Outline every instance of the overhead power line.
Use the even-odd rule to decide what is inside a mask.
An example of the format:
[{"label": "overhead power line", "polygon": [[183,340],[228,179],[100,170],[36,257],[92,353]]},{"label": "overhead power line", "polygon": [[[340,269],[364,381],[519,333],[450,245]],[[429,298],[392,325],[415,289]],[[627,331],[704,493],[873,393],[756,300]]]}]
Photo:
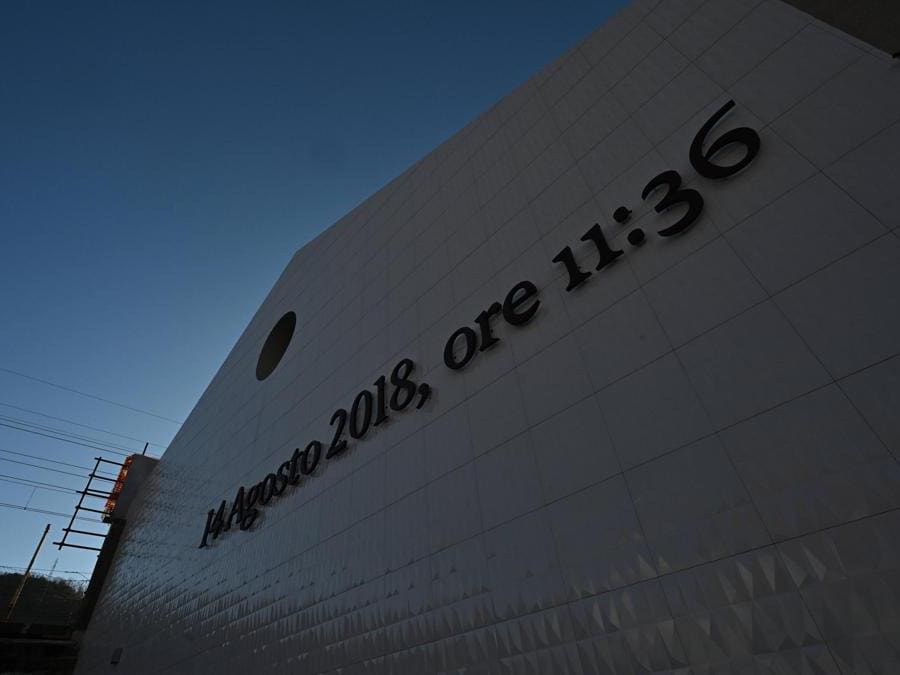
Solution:
[{"label": "overhead power line", "polygon": [[37,468],[65,475],[80,477],[86,477],[86,475],[68,471],[46,467],[36,464],[0,457],[0,461]]},{"label": "overhead power line", "polygon": [[[57,491],[65,493],[81,494],[81,490],[71,487],[54,483],[50,483],[24,477],[4,474],[0,474],[0,481],[5,482],[23,485],[29,487],[35,487],[39,489]],[[70,474],[78,477],[87,478],[87,476],[82,476],[79,474]],[[98,492],[103,492],[100,490],[92,490]]]},{"label": "overhead power line", "polygon": [[57,440],[79,446],[126,457],[133,453],[125,453],[107,448],[89,444],[29,429],[9,424],[4,422],[0,422],[0,426],[18,430],[40,436]]},{"label": "overhead power line", "polygon": [[55,388],[125,409],[179,425],[183,424],[183,422],[162,415],[128,405],[63,385],[7,368],[0,367],[0,371],[40,383]]},{"label": "overhead power line", "polygon": [[101,445],[127,452],[134,452],[131,448],[80,434],[56,427],[36,423],[18,418],[0,415],[0,421],[28,427],[54,433],[71,438]]},{"label": "overhead power line", "polygon": [[[0,402],[0,406],[5,407],[51,419],[84,428],[140,443],[146,442],[145,440],[123,434],[99,427],[52,415],[39,411],[7,403]],[[151,441],[149,445],[162,449],[166,449],[165,445]]]},{"label": "overhead power line", "polygon": [[22,485],[28,487],[35,487],[39,489],[54,491],[70,494],[78,494],[79,491],[75,488],[68,487],[50,483],[14,476],[4,474],[0,474],[0,481],[9,483]]},{"label": "overhead power line", "polygon": [[[29,511],[42,514],[67,518],[71,518],[71,514],[31,507],[15,504],[0,502],[0,507],[24,511]],[[76,520],[105,524],[102,520],[80,516],[76,516]]]},{"label": "overhead power line", "polygon": [[16,451],[12,451],[0,448],[0,453],[14,455],[42,461],[59,465],[82,469],[90,471],[91,467],[47,458],[36,455],[29,454]]},{"label": "overhead power line", "polygon": [[[82,572],[74,570],[60,570],[44,568],[32,568],[32,571],[44,574],[47,576],[55,576],[67,574],[77,574],[83,576],[88,576]],[[0,565],[0,569],[20,570],[24,571],[27,568],[20,566]]]}]

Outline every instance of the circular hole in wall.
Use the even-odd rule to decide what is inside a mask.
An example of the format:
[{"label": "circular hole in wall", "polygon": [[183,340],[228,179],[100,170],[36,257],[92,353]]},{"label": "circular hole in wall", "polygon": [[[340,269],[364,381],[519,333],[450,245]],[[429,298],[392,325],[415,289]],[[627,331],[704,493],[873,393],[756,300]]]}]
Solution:
[{"label": "circular hole in wall", "polygon": [[271,331],[266,340],[260,353],[256,369],[256,376],[259,381],[266,379],[275,369],[284,355],[293,336],[296,324],[296,316],[294,312],[288,312],[280,318]]}]

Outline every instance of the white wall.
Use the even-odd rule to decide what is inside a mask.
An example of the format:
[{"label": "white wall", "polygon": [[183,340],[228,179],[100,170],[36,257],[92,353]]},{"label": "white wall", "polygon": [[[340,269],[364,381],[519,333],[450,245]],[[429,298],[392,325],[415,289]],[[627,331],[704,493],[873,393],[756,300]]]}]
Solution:
[{"label": "white wall", "polygon": [[[82,648],[78,672],[529,673],[694,672],[900,672],[900,573],[900,230],[900,64],[781,2],[748,0],[638,0],[297,253],[161,461],[131,519]],[[406,356],[435,393],[424,409],[404,411],[265,508],[250,531],[232,531],[199,550],[206,511],[264,476],[313,438],[329,443],[331,414]],[[523,328],[494,321],[500,343],[457,372],[441,363],[445,339],[524,278],[538,285],[541,307]],[[743,125],[759,131],[762,152],[746,170],[723,182],[700,177],[687,159],[690,142],[704,121],[729,98],[738,104],[710,135]],[[702,217],[681,237],[664,239],[652,233],[681,217],[676,210],[654,213],[663,191],[641,201],[644,184],[671,168],[706,199]],[[596,254],[578,238],[597,221],[624,255],[571,293],[553,256],[568,244],[587,270]],[[260,346],[279,316],[295,310],[299,325],[284,360],[265,382],[253,376]],[[638,225],[649,234],[643,248],[629,246],[624,235]],[[626,228],[610,216],[623,203],[635,211]],[[114,648],[123,647],[121,664],[108,665]]]}]

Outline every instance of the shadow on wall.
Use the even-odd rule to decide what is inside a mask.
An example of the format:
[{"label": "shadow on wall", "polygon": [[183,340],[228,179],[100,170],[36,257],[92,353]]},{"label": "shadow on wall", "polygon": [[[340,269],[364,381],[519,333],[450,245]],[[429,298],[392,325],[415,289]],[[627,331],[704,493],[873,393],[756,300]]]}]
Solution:
[{"label": "shadow on wall", "polygon": [[837,28],[892,54],[895,58],[900,57],[900,3],[895,0],[785,0],[790,4]]}]

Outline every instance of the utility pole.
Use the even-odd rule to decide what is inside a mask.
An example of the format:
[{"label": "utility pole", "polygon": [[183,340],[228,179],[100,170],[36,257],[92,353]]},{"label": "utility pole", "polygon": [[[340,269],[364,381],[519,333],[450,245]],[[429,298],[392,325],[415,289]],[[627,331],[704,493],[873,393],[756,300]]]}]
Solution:
[{"label": "utility pole", "polygon": [[22,577],[18,586],[10,602],[5,620],[9,621],[17,603],[26,582],[30,575],[31,570],[41,547],[50,529],[50,524],[47,524],[39,542],[25,572]]},{"label": "utility pole", "polygon": [[[51,584],[44,584],[42,591],[40,600],[38,602],[38,607],[42,606],[49,586]],[[48,575],[47,576],[51,578],[51,581],[58,563],[58,556],[54,561],[54,562]]]}]

